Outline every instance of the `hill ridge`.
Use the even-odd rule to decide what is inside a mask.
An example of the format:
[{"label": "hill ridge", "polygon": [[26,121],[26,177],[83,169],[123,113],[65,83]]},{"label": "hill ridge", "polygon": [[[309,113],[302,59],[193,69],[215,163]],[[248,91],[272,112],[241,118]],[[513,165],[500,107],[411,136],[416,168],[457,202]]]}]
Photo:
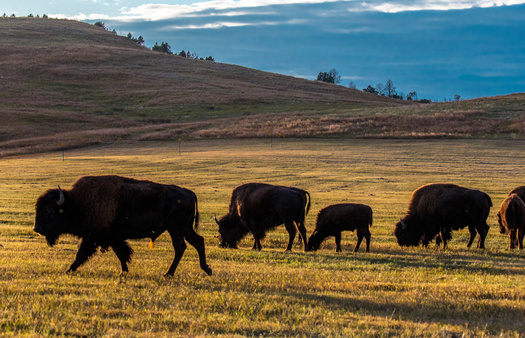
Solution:
[{"label": "hill ridge", "polygon": [[[60,149],[65,138],[72,147],[111,142],[117,138],[133,141],[151,139],[171,140],[181,137],[265,137],[272,133],[284,133],[289,136],[388,137],[474,137],[504,133],[500,125],[513,125],[511,134],[523,136],[523,95],[501,97],[488,100],[472,100],[447,104],[420,105],[386,98],[341,86],[291,77],[218,62],[194,60],[152,51],[124,37],[90,24],[64,20],[32,18],[0,18],[3,47],[0,51],[0,97],[1,111],[0,156],[22,153]],[[471,128],[459,128],[457,124],[469,124],[473,119],[491,123],[478,124],[481,133]],[[456,122],[448,131],[441,126]],[[504,115],[509,111],[519,112],[517,116]]]}]

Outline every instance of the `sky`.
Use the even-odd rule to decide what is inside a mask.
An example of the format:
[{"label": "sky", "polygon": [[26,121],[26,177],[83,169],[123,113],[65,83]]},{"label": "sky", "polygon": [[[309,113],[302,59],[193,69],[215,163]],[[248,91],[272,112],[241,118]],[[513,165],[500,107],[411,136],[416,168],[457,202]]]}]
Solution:
[{"label": "sky", "polygon": [[351,82],[361,89],[392,80],[399,94],[417,93],[417,97],[440,101],[453,99],[456,94],[465,99],[525,92],[525,0],[279,0],[185,0],[160,2],[135,0],[1,0],[0,14],[21,16],[45,14],[52,18],[66,18],[91,23],[102,21],[110,29],[121,35],[143,36],[147,47],[167,41],[174,53],[183,50],[197,53],[200,57],[213,56],[217,62],[233,64],[270,72],[315,80],[318,73],[335,68],[341,76],[340,85],[349,86]]}]

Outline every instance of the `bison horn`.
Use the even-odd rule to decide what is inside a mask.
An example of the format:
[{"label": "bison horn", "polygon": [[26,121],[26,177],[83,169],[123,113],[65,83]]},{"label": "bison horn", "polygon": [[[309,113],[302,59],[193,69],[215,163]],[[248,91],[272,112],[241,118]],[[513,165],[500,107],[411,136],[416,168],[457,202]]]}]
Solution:
[{"label": "bison horn", "polygon": [[63,192],[59,185],[58,187],[59,193],[59,200],[57,202],[57,206],[59,206],[59,207],[64,205],[65,201],[64,193]]},{"label": "bison horn", "polygon": [[215,215],[214,218],[218,226],[219,225],[220,226],[218,219],[217,219]]},{"label": "bison horn", "polygon": [[402,230],[406,230],[407,228],[407,226],[405,222],[401,219],[400,218],[400,222],[402,226]]}]

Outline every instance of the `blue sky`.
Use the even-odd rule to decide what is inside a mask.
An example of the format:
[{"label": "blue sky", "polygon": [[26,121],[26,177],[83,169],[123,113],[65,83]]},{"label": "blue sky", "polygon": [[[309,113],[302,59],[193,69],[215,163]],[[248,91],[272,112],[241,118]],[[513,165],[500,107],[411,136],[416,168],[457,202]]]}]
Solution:
[{"label": "blue sky", "polygon": [[208,0],[195,1],[187,0],[162,2],[131,0],[83,0],[77,1],[17,0],[2,0],[0,11],[9,15],[47,14],[51,17],[75,19],[91,23],[100,20],[123,36],[130,32],[136,37],[143,35],[149,48],[156,42],[168,42],[174,51],[189,50],[203,57],[211,55],[219,62],[230,63],[266,71],[310,79],[315,79],[318,73],[333,68],[338,70],[342,78],[341,85],[347,86],[353,80],[358,89],[392,80],[400,93],[418,92],[418,97],[441,101],[459,95],[464,99],[525,92],[525,0],[372,0],[350,1],[322,0]]}]

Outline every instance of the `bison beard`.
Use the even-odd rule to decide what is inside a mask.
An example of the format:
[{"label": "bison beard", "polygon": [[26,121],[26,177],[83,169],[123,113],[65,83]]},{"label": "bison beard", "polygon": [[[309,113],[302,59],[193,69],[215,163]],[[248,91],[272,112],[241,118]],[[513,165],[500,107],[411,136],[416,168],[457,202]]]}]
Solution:
[{"label": "bison beard", "polygon": [[310,194],[303,190],[291,187],[286,187],[257,183],[249,183],[235,188],[232,194],[228,213],[219,219],[215,218],[219,228],[219,246],[225,248],[236,248],[239,241],[251,232],[254,238],[254,244],[253,249],[258,250],[263,249],[260,240],[264,238],[267,231],[279,225],[284,224],[289,234],[289,242],[286,250],[290,251],[298,229],[306,252],[306,229],[304,225],[305,217],[310,207]]},{"label": "bison beard", "polygon": [[467,246],[470,247],[473,242],[477,231],[479,235],[478,248],[484,248],[484,243],[489,227],[486,222],[492,202],[489,196],[481,191],[469,189],[450,184],[431,184],[418,188],[412,195],[407,215],[396,224],[394,233],[400,246],[417,246],[421,243],[425,246],[436,237],[436,244],[443,242],[443,247],[446,247],[447,241],[452,238],[451,231],[461,229],[468,226],[470,237]]},{"label": "bison beard", "polygon": [[142,181],[116,176],[87,176],[79,179],[70,190],[54,189],[47,191],[37,199],[34,231],[45,236],[48,244],[53,247],[62,234],[69,234],[82,238],[76,257],[67,272],[73,272],[93,255],[99,247],[105,250],[111,247],[120,261],[123,273],[128,271],[127,263],[131,261],[132,250],[125,240],[130,239],[150,238],[152,242],[166,230],[170,234],[175,252],[175,258],[165,275],[173,275],[186,247],[185,239],[198,251],[201,268],[210,276],[213,270],[206,264],[204,239],[193,230],[198,227],[198,212],[197,197],[192,191],[172,185],[157,184],[149,181]]}]

